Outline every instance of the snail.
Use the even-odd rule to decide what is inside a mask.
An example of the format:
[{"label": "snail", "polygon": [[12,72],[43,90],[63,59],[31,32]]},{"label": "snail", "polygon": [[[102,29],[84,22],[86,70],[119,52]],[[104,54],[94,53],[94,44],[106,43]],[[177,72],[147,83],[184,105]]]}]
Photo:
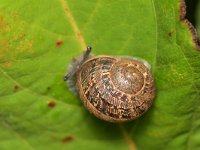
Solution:
[{"label": "snail", "polygon": [[64,80],[67,81],[69,88],[73,91],[78,94],[84,105],[90,112],[100,119],[110,122],[123,122],[133,120],[139,117],[143,114],[150,108],[152,104],[156,94],[155,90],[154,79],[150,71],[150,65],[146,61],[141,59],[124,56],[107,56],[109,55],[92,56],[90,53],[92,49],[91,47],[87,47],[87,50],[80,56],[72,61],[68,68],[67,75],[64,76]]}]

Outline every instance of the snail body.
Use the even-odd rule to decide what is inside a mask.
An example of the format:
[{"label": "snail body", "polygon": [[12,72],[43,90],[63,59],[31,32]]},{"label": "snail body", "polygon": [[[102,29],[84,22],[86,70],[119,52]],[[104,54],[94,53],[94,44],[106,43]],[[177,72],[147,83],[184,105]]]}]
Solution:
[{"label": "snail body", "polygon": [[123,122],[135,119],[142,115],[143,113],[147,111],[152,104],[153,100],[155,96],[155,91],[154,80],[150,72],[148,62],[140,60],[134,58],[126,57],[110,56],[102,55],[86,59],[82,64],[81,63],[75,72],[72,79],[76,90],[85,107],[93,114],[97,117],[103,120],[110,122]]}]

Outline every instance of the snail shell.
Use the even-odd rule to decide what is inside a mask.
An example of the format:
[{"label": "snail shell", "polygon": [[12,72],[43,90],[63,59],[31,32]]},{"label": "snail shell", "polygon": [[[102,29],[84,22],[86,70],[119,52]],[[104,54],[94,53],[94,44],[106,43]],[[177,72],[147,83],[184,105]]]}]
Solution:
[{"label": "snail shell", "polygon": [[155,96],[155,91],[154,80],[150,72],[149,67],[147,62],[132,58],[128,57],[122,57],[106,56],[102,55],[88,59],[80,65],[78,70],[75,72],[73,80],[78,94],[84,105],[89,111],[97,117],[103,120],[110,122],[123,122],[135,119],[142,115],[143,113],[147,111],[152,104],[153,100]]}]

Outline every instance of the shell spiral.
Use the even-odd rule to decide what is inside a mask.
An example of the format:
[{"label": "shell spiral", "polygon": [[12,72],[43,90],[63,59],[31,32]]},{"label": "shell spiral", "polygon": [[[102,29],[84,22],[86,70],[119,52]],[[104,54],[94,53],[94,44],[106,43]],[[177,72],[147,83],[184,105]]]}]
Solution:
[{"label": "shell spiral", "polygon": [[83,63],[79,70],[76,74],[76,88],[79,94],[80,98],[83,102],[86,108],[92,113],[99,118],[111,122],[122,122],[135,119],[140,116],[145,112],[146,112],[151,105],[155,96],[155,91],[154,80],[148,68],[142,61],[134,59],[121,57],[99,56],[90,59]]}]

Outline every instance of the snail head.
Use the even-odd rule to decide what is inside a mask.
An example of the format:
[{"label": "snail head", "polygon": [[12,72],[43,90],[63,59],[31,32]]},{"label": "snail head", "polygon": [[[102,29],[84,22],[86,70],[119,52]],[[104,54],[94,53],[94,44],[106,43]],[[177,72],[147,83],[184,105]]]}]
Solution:
[{"label": "snail head", "polygon": [[79,70],[80,66],[88,59],[92,50],[92,47],[91,46],[87,46],[87,47],[86,51],[82,52],[84,53],[82,54],[78,57],[73,59],[71,64],[68,69],[68,73],[64,76],[63,80],[66,81],[73,77],[75,73]]}]

